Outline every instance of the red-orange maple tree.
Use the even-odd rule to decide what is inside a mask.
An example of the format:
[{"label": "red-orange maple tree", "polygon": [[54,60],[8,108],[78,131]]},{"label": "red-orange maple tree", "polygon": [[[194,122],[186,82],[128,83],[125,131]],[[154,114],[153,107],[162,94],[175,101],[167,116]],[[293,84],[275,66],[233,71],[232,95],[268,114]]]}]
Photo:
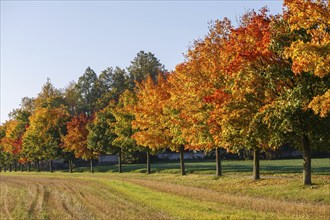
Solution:
[{"label": "red-orange maple tree", "polygon": [[73,152],[76,158],[80,158],[86,160],[94,159],[93,158],[93,151],[87,148],[87,139],[88,133],[87,124],[91,122],[91,121],[87,115],[83,113],[79,115],[74,117],[68,122],[67,123],[67,134],[61,138],[63,143],[62,146],[64,149],[64,151],[71,152]]},{"label": "red-orange maple tree", "polygon": [[206,97],[206,101],[213,104],[214,108],[209,121],[214,140],[227,150],[236,152],[240,149],[247,147],[254,150],[254,178],[259,179],[259,152],[261,148],[268,148],[267,141],[263,139],[260,133],[262,124],[256,118],[260,110],[263,106],[271,101],[274,96],[269,83],[265,78],[271,64],[276,61],[276,56],[270,49],[271,36],[270,27],[271,19],[267,14],[267,9],[263,8],[259,13],[252,11],[244,15],[240,24],[237,28],[232,28],[226,42],[221,49],[223,62],[222,67],[218,73],[224,80],[221,87],[216,90],[212,95]]}]

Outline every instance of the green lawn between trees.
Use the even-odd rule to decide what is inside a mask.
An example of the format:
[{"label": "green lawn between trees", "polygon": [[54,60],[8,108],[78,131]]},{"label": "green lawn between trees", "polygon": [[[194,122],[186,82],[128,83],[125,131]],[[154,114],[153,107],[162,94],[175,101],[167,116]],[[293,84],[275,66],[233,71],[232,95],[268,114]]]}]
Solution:
[{"label": "green lawn between trees", "polygon": [[[284,159],[282,160],[260,160],[260,166],[261,174],[274,174],[297,173],[302,173],[303,159]],[[251,173],[252,176],[252,160],[222,160],[222,170],[224,174],[236,172]],[[215,174],[215,161],[189,161],[189,160],[185,162],[185,167],[188,175],[190,173],[197,174]],[[154,173],[166,173],[181,174],[179,162],[172,161],[174,162],[157,162],[151,164],[151,171]],[[330,159],[326,158],[322,159],[312,159],[312,172],[315,174],[326,174],[330,175]],[[135,172],[146,173],[146,164],[123,164],[123,172]],[[94,166],[95,172],[117,172],[118,168],[117,165],[112,165],[108,166]],[[91,168],[87,167],[81,167],[74,170],[77,172],[89,172]]]},{"label": "green lawn between trees", "polygon": [[145,174],[146,169],[144,164],[127,164],[123,166],[124,173],[118,174],[116,166],[101,166],[95,167],[95,173],[89,173],[89,168],[77,168],[73,174],[65,171],[57,171],[53,173],[43,172],[11,172],[1,173],[1,198],[0,203],[1,211],[0,215],[1,219],[327,219],[330,214],[330,159],[312,159],[313,185],[309,186],[302,186],[302,160],[283,160],[261,161],[261,180],[255,181],[251,179],[252,161],[223,161],[223,176],[219,177],[214,176],[215,168],[215,162],[186,162],[188,176],[180,176],[179,163],[160,163],[152,164],[153,173],[149,175]]}]

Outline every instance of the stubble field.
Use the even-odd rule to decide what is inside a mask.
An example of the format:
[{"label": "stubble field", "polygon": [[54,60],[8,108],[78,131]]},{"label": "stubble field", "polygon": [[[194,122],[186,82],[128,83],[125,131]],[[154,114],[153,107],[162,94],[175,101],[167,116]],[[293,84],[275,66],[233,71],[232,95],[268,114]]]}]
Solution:
[{"label": "stubble field", "polygon": [[[119,174],[113,171],[115,167],[98,167],[99,171],[92,174],[83,169],[71,174],[61,171],[53,173],[43,172],[39,173],[31,172],[1,173],[1,186],[0,215],[1,219],[329,219],[330,213],[330,184],[329,159],[314,160],[313,186],[302,186],[302,175],[296,171],[301,165],[301,160],[296,160],[261,162],[263,168],[261,180],[252,181],[248,169],[244,169],[250,162],[223,162],[224,176],[216,177],[203,168],[214,165],[210,163],[187,163],[188,176],[179,176],[179,170],[175,168],[176,164],[160,164],[154,165],[156,172],[149,175],[143,174],[143,165],[125,165],[125,173]],[[235,166],[239,171],[233,172]]]}]

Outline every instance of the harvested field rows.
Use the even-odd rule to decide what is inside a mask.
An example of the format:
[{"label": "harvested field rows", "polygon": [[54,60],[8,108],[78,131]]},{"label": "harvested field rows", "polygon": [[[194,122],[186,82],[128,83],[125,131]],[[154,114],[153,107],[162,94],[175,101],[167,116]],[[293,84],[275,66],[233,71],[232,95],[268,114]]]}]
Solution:
[{"label": "harvested field rows", "polygon": [[47,218],[56,219],[118,219],[123,216],[128,219],[135,219],[138,214],[150,219],[160,219],[166,217],[162,213],[156,212],[148,207],[143,207],[135,204],[131,201],[122,197],[118,192],[112,190],[104,184],[94,181],[89,181],[77,179],[51,178],[39,177],[29,177],[1,176],[1,219],[49,219]]},{"label": "harvested field rows", "polygon": [[208,187],[188,185],[184,182],[171,183],[160,178],[156,175],[151,175],[146,178],[138,174],[117,175],[113,174],[78,174],[74,175],[66,174],[59,174],[49,175],[45,174],[33,175],[6,174],[1,176],[1,199],[0,203],[1,209],[0,219],[229,219],[305,219],[309,219],[317,217],[317,219],[327,219],[329,215],[330,205],[323,202],[285,201],[267,197],[252,196],[226,192]]}]

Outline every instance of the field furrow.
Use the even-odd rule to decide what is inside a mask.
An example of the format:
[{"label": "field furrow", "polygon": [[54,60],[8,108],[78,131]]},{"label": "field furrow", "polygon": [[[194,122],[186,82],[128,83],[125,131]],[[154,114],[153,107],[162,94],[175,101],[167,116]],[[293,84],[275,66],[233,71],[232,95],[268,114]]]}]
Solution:
[{"label": "field furrow", "polygon": [[261,180],[253,181],[250,176],[243,173],[232,173],[219,177],[208,174],[190,174],[185,176],[167,173],[155,173],[148,175],[141,173],[126,172],[121,174],[112,172],[96,173],[92,174],[83,172],[69,173],[60,172],[50,173],[45,172],[35,173],[8,172],[0,174],[0,191],[1,195],[0,202],[0,220],[51,219],[70,219],[74,220],[97,219],[126,220],[145,219],[149,220],[160,219],[265,219],[313,219],[328,220],[330,215],[330,177],[327,173],[313,176],[314,184],[310,186],[301,186],[300,174],[264,175]]},{"label": "field furrow", "polygon": [[284,216],[293,216],[297,218],[311,218],[314,216],[318,216],[323,219],[327,219],[330,215],[330,205],[314,204],[310,204],[298,202],[294,202],[280,201],[272,199],[249,197],[251,196],[245,196],[219,192],[212,190],[186,186],[164,182],[147,180],[139,179],[129,179],[127,181],[158,191],[179,195],[195,200],[202,201],[212,202],[216,202],[220,204],[224,204],[229,205],[238,209],[254,210],[263,213],[272,213]]}]

